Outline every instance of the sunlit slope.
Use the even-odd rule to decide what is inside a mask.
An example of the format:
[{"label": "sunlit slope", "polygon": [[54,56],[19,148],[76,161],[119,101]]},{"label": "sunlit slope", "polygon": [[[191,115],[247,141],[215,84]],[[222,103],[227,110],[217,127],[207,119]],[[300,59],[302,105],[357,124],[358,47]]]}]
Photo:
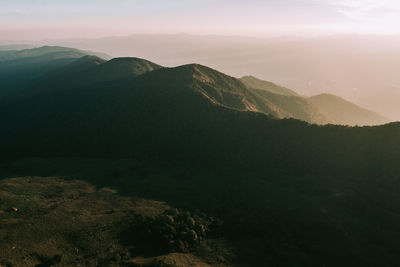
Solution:
[{"label": "sunlit slope", "polygon": [[255,89],[267,91],[274,94],[292,96],[298,96],[298,94],[292,90],[275,84],[271,82],[265,81],[252,76],[245,76],[239,79],[250,88]]},{"label": "sunlit slope", "polygon": [[377,125],[387,123],[389,122],[389,119],[374,112],[363,108],[341,98],[337,96],[329,94],[321,94],[308,99],[324,114],[324,115],[331,119],[331,122],[336,124],[351,125]]}]

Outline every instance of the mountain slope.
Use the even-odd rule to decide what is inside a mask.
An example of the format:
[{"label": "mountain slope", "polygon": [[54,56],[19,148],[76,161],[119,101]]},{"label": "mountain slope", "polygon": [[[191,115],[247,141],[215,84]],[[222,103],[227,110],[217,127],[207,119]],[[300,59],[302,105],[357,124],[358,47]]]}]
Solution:
[{"label": "mountain slope", "polygon": [[374,112],[363,108],[356,105],[337,96],[329,94],[321,94],[316,96],[309,98],[312,103],[325,115],[331,119],[332,123],[338,124],[349,125],[377,125],[387,123],[389,122],[389,119]]},{"label": "mountain slope", "polygon": [[93,70],[94,74],[101,77],[105,80],[111,80],[131,76],[138,76],[147,72],[162,68],[162,66],[146,60],[137,58],[115,58],[102,64],[97,68]]},{"label": "mountain slope", "polygon": [[275,84],[271,82],[266,81],[256,78],[252,76],[245,76],[239,79],[244,83],[244,84],[250,88],[254,89],[263,90],[276,94],[281,95],[294,96],[298,96],[298,94],[292,90]]},{"label": "mountain slope", "polygon": [[366,125],[377,125],[389,122],[389,119],[378,114],[360,107],[350,102],[333,95],[323,94],[309,98],[300,96],[292,90],[278,86],[270,82],[265,81],[249,76],[239,79],[250,88],[267,99],[274,105],[287,114],[281,117],[288,117],[303,120],[311,123],[326,124],[357,125],[363,126]]},{"label": "mountain slope", "polygon": [[[0,105],[3,98],[12,93],[18,93],[44,77],[50,74],[62,69],[76,61],[78,59],[90,55],[97,54],[90,52],[82,51],[77,49],[61,47],[55,47],[46,46],[38,48],[12,51],[6,51],[0,54]],[[98,54],[102,56],[104,54]]]},{"label": "mountain slope", "polygon": [[235,78],[234,78],[212,69],[198,64],[192,64],[170,69],[168,75],[175,77],[182,76],[194,90],[213,103],[226,107],[242,111],[250,111],[259,112],[278,117],[281,116],[281,111],[268,100],[261,97],[249,90],[245,85]]},{"label": "mountain slope", "polygon": [[256,93],[264,97],[270,101],[281,110],[287,113],[286,118],[293,118],[301,120],[312,123],[320,124],[324,124],[333,123],[329,115],[321,113],[320,109],[312,103],[306,98],[299,96],[291,96],[271,93],[265,90],[259,90],[253,89]]},{"label": "mountain slope", "polygon": [[[400,253],[397,236],[400,231],[398,181],[400,150],[400,124],[396,123],[375,127],[318,126],[291,119],[279,120],[251,110],[258,107],[265,98],[250,90],[238,80],[201,65],[188,65],[175,68],[160,68],[138,75],[131,75],[132,69],[127,70],[126,76],[102,82],[96,77],[86,75],[104,64],[95,58],[84,58],[93,63],[83,71],[69,72],[43,77],[41,82],[15,98],[12,104],[0,107],[0,124],[4,130],[0,131],[1,171],[26,171],[32,174],[39,165],[44,166],[48,177],[59,169],[58,160],[71,178],[71,173],[88,177],[82,170],[92,164],[91,159],[102,158],[90,182],[101,188],[106,184],[111,184],[130,196],[146,196],[215,214],[222,220],[217,237],[233,243],[245,266],[309,266],[397,266]],[[39,196],[35,190],[28,191],[23,187],[17,191],[12,184],[7,184],[4,194],[20,205],[22,215],[30,215],[29,205],[39,212],[34,221],[41,221],[41,215],[50,216],[57,206],[50,206],[47,201],[63,191],[57,189],[43,196],[44,207],[35,204]],[[81,240],[82,231],[74,232],[71,238],[71,226],[67,226],[63,232],[72,253],[90,248],[89,234]],[[26,229],[34,229],[33,225],[15,224],[14,217],[20,214],[2,212],[3,218],[10,218],[16,233],[26,234]],[[126,213],[110,205],[99,218],[109,218]],[[19,169],[17,163],[29,157],[42,157],[29,166]],[[83,205],[79,202],[86,194],[72,194],[68,192],[68,197],[77,208]],[[127,161],[124,172],[117,168],[120,164],[114,162],[122,159]],[[106,225],[96,222],[94,231],[104,231]],[[71,218],[70,210],[61,205],[60,210],[67,210],[68,222]],[[84,160],[72,168],[70,160]],[[101,210],[96,206],[86,201],[91,210]],[[116,197],[106,196],[101,201],[106,201]],[[91,197],[96,195],[94,190],[88,192]],[[60,237],[58,227],[53,233]],[[91,238],[99,236],[90,231]],[[105,244],[97,239],[94,244]],[[103,167],[104,173],[96,172]],[[131,253],[136,253],[138,246]]]}]

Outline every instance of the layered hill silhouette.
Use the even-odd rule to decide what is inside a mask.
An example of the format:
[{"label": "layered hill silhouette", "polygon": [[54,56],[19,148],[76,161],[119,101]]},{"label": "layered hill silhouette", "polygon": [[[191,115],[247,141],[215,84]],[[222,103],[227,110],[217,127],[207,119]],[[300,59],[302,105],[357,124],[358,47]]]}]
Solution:
[{"label": "layered hill silhouette", "polygon": [[33,48],[14,50],[7,50],[3,51],[0,55],[0,61],[6,61],[19,60],[24,59],[24,60],[36,58],[38,60],[52,58],[52,59],[67,58],[78,58],[89,54],[104,58],[109,58],[107,54],[93,52],[80,50],[79,49],[63,47],[55,46],[42,46],[44,47]]},{"label": "layered hill silhouette", "polygon": [[313,38],[301,38],[294,36],[274,38],[250,38],[235,36],[207,36],[184,34],[134,34],[134,35],[96,39],[57,41],[51,42],[54,44],[70,46],[101,51],[117,56],[136,56],[144,58],[170,66],[180,65],[189,62],[195,62],[216,68],[234,76],[241,76],[251,74],[295,90],[299,93],[309,95],[328,93],[339,95],[348,100],[355,101],[360,105],[395,120],[400,120],[400,110],[398,104],[400,98],[399,89],[400,79],[397,71],[400,67],[400,58],[397,51],[400,44],[398,36],[381,36],[352,34],[328,36]]},{"label": "layered hill silhouette", "polygon": [[286,117],[298,119],[312,123],[323,124],[330,124],[349,125],[353,126],[357,125],[361,126],[366,125],[378,125],[388,123],[389,119],[374,112],[367,110],[341,98],[333,95],[325,94],[315,96],[309,98],[300,96],[295,92],[289,89],[270,82],[264,81],[251,76],[245,76],[240,79],[249,88],[255,91],[260,95],[271,101],[281,111],[280,118]]},{"label": "layered hill silhouette", "polygon": [[[344,111],[334,110],[338,98],[332,98],[330,103],[325,101],[322,106],[313,98],[308,99],[287,88],[249,76],[245,76],[239,80],[217,72],[202,66],[204,72],[199,72],[197,76],[206,84],[208,79],[208,88],[202,88],[203,95],[207,97],[212,101],[228,107],[244,111],[251,111],[264,113],[279,118],[294,118],[317,124],[372,125],[382,124],[390,121],[384,117],[347,102],[341,101],[340,109]],[[51,76],[55,77],[59,76],[69,80],[71,76],[87,75],[73,80],[86,80],[90,83],[97,79],[98,82],[111,81],[115,79],[137,76],[153,70],[163,68],[159,65],[139,58],[117,58],[106,62],[104,55],[64,47],[41,47],[32,49],[9,51],[0,56],[0,74],[2,90],[0,90],[0,99],[12,92],[17,92],[22,88],[33,87],[32,84],[44,81]],[[218,84],[221,80],[225,84]],[[339,117],[338,112],[343,112]],[[100,55],[104,58],[96,56]]]},{"label": "layered hill silhouette", "polygon": [[374,112],[363,108],[356,105],[337,96],[330,94],[321,94],[309,98],[312,104],[313,104],[326,116],[330,118],[332,123],[336,124],[351,125],[374,125],[387,123],[389,119]]}]

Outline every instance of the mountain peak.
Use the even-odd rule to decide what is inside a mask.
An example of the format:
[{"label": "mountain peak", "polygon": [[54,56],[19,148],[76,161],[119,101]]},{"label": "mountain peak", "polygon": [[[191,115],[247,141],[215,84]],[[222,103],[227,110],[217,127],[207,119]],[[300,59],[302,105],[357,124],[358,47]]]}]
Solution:
[{"label": "mountain peak", "polygon": [[102,75],[104,74],[107,79],[114,79],[124,77],[134,76],[138,76],[151,71],[158,69],[163,68],[163,67],[159,65],[141,58],[131,57],[122,57],[120,58],[114,58],[100,65],[97,70],[98,75]]},{"label": "mountain peak", "polygon": [[106,62],[107,61],[99,57],[92,55],[87,55],[78,59],[72,63],[72,65],[77,66],[84,66],[82,65],[89,66],[94,66],[102,64]]},{"label": "mountain peak", "polygon": [[201,82],[211,84],[215,83],[215,79],[213,79],[213,76],[218,75],[223,75],[217,71],[202,65],[193,63],[194,64],[190,64],[179,67],[180,68],[191,72],[191,77]]}]

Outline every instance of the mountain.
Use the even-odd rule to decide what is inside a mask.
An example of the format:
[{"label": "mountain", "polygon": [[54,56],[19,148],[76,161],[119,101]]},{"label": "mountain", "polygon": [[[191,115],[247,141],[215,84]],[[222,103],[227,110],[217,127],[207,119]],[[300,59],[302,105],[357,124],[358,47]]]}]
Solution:
[{"label": "mountain", "polygon": [[[41,83],[41,77],[52,76],[56,83],[58,78],[63,79],[62,83],[69,84],[73,81],[85,80],[89,83],[112,81],[117,79],[138,76],[145,73],[162,68],[162,66],[140,58],[115,58],[109,61],[93,55],[88,55],[83,51],[61,47],[41,47],[29,50],[12,51],[8,60],[0,61],[0,74],[3,78],[0,82],[3,88],[0,92],[0,102],[13,101],[8,97],[12,92],[18,93],[34,85],[39,88],[50,88],[50,85],[36,86]],[[249,76],[245,76],[239,80],[201,65],[187,65],[185,72],[192,72],[191,76],[202,82],[201,93],[215,103],[238,110],[259,112],[279,118],[294,118],[317,124],[342,123],[328,112],[323,112],[309,100],[297,94],[292,90]],[[381,124],[382,120],[374,120],[374,118],[364,118],[361,112],[358,120],[348,121],[349,125],[362,125]],[[183,71],[184,67],[177,67]],[[43,79],[48,83],[50,79]],[[7,96],[7,101],[3,100]],[[357,112],[353,109],[351,111]]]},{"label": "mountain", "polygon": [[292,90],[275,84],[271,82],[266,81],[256,78],[252,76],[245,76],[239,79],[247,86],[252,89],[264,90],[274,94],[292,96],[298,96],[298,94]]},{"label": "mountain", "polygon": [[106,56],[102,54],[93,53],[71,48],[45,46],[37,48],[11,51],[4,51],[4,53],[0,53],[0,105],[1,103],[1,99],[13,92],[16,92],[32,85],[32,83],[49,74],[65,67],[74,62],[75,60],[88,55],[97,55]]},{"label": "mountain", "polygon": [[298,95],[297,93],[290,89],[276,85],[276,84],[258,79],[251,76],[246,76],[240,79],[247,87],[266,99],[279,110],[282,111],[277,116],[280,118],[294,118],[312,123],[323,124],[334,124],[349,125],[353,126],[358,125],[362,126],[367,125],[378,125],[387,123],[391,120],[374,112],[367,110],[341,98],[333,95],[323,94],[309,98]]},{"label": "mountain", "polygon": [[281,111],[279,118],[292,118],[297,119],[311,123],[320,124],[328,124],[333,122],[329,114],[323,114],[317,106],[316,106],[306,98],[304,97],[292,95],[291,96],[279,94],[275,94],[265,90],[261,90],[253,89],[257,94],[267,99],[275,106]]},{"label": "mountain", "polygon": [[289,88],[294,88],[299,94],[309,96],[324,93],[337,94],[357,104],[377,112],[392,119],[400,120],[400,110],[398,106],[400,99],[400,78],[397,71],[400,67],[400,56],[397,49],[400,44],[398,36],[382,36],[349,34],[308,38],[295,37],[287,38],[252,38],[229,36],[174,34],[135,34],[135,35],[94,39],[66,40],[53,40],[52,44],[76,47],[104,52],[114,56],[136,56],[152,60],[166,66],[174,66],[194,62],[209,66],[236,77],[250,74],[265,80],[274,82]]},{"label": "mountain", "polygon": [[97,69],[93,70],[94,74],[102,77],[102,79],[106,79],[111,80],[129,76],[138,76],[147,72],[162,68],[162,66],[146,60],[137,58],[115,58],[111,60],[100,65]]},{"label": "mountain", "polygon": [[377,125],[387,123],[389,122],[389,119],[374,112],[363,108],[356,105],[337,96],[329,94],[319,94],[321,95],[314,96],[309,99],[323,114],[331,119],[332,123],[346,125]]},{"label": "mountain", "polygon": [[58,71],[58,73],[66,73],[73,72],[77,73],[93,69],[94,67],[104,63],[108,61],[104,59],[96,56],[90,55],[86,55],[88,56],[82,56],[82,57],[78,59],[73,61],[72,63],[67,65]]},{"label": "mountain", "polygon": [[[209,213],[214,219],[213,234],[207,239],[196,238],[197,254],[207,259],[213,254],[213,266],[220,266],[221,261],[231,266],[397,266],[400,253],[397,236],[400,231],[399,196],[400,123],[369,127],[352,127],[333,125],[316,125],[293,119],[280,119],[258,111],[275,106],[271,100],[284,104],[292,97],[302,105],[297,96],[286,96],[250,89],[241,81],[205,66],[193,64],[166,69],[142,59],[116,59],[105,62],[98,58],[85,56],[42,76],[0,107],[0,140],[0,175],[12,177],[31,176],[24,179],[15,178],[2,183],[1,228],[11,230],[0,234],[15,246],[16,253],[6,244],[6,252],[15,255],[16,262],[20,262],[24,247],[31,249],[31,240],[37,241],[35,247],[45,244],[52,249],[38,251],[46,256],[26,254],[36,264],[48,259],[68,260],[71,254],[83,261],[101,256],[108,262],[126,257],[155,257],[149,264],[160,258],[153,246],[165,248],[172,245],[168,237],[172,232],[186,240],[191,229]],[[150,214],[164,206],[163,201],[191,213],[174,211],[175,216],[154,217]],[[65,180],[34,180],[33,175],[62,176]],[[148,239],[143,233],[158,233],[157,238]],[[141,215],[145,210],[151,217],[147,222]],[[155,200],[140,202],[141,197]],[[125,254],[112,254],[123,249]],[[148,251],[142,252],[149,242]],[[88,183],[77,182],[84,178]]]},{"label": "mountain", "polygon": [[319,109],[315,106],[307,99],[298,95],[295,91],[275,84],[271,82],[266,81],[250,76],[245,76],[240,79],[249,89],[265,99],[279,111],[278,118],[293,118],[309,122],[310,123],[323,124],[327,124],[331,122],[329,115],[327,116],[321,113]]},{"label": "mountain", "polygon": [[[325,128],[291,120],[276,120],[283,115],[283,106],[286,110],[295,109],[304,111],[305,116],[310,113],[308,103],[297,97],[277,95],[262,91],[267,96],[248,88],[239,80],[204,66],[195,64],[181,66],[173,68],[162,68],[145,60],[121,58],[103,62],[93,57],[86,57],[71,64],[87,61],[94,62],[89,69],[85,66],[84,70],[73,68],[74,72],[58,72],[48,76],[16,96],[0,108],[1,116],[0,123],[8,130],[0,135],[4,152],[38,155],[47,154],[63,156],[67,155],[86,156],[136,156],[153,152],[148,150],[148,146],[157,146],[158,155],[169,154],[171,158],[192,158],[186,153],[202,148],[203,152],[194,155],[208,160],[228,157],[225,152],[235,147],[235,143],[244,138],[246,145],[236,148],[243,150],[240,156],[242,165],[266,164],[262,158],[271,157],[269,164],[274,164],[276,157],[275,153],[279,150],[279,159],[305,169],[320,168],[316,162],[336,155],[334,160],[329,160],[329,169],[355,163],[346,159],[361,149],[355,146],[359,142],[351,138],[358,131],[365,133],[365,138],[370,138],[368,129],[350,130],[341,127]],[[333,147],[325,152],[318,149],[327,139],[334,138],[329,143],[339,143],[337,132],[349,135],[348,142],[356,142],[352,145]],[[304,161],[312,155],[318,155],[318,160]],[[283,154],[281,149],[292,143]],[[306,141],[312,136],[313,140],[309,145]],[[277,107],[272,101],[279,104],[282,108]],[[247,141],[250,132],[253,137]],[[304,166],[300,167],[299,162],[304,162]],[[379,127],[370,131],[380,131]],[[259,155],[260,159],[254,159],[255,155]],[[98,71],[99,75],[92,75]]]},{"label": "mountain", "polygon": [[104,58],[110,58],[105,54],[79,50],[79,49],[55,46],[42,46],[44,47],[33,48],[18,50],[12,50],[4,52],[0,56],[0,61],[8,61],[22,59],[26,60],[30,58],[38,58],[40,57],[56,59],[63,58],[78,58],[87,55],[93,55],[98,56]]}]

